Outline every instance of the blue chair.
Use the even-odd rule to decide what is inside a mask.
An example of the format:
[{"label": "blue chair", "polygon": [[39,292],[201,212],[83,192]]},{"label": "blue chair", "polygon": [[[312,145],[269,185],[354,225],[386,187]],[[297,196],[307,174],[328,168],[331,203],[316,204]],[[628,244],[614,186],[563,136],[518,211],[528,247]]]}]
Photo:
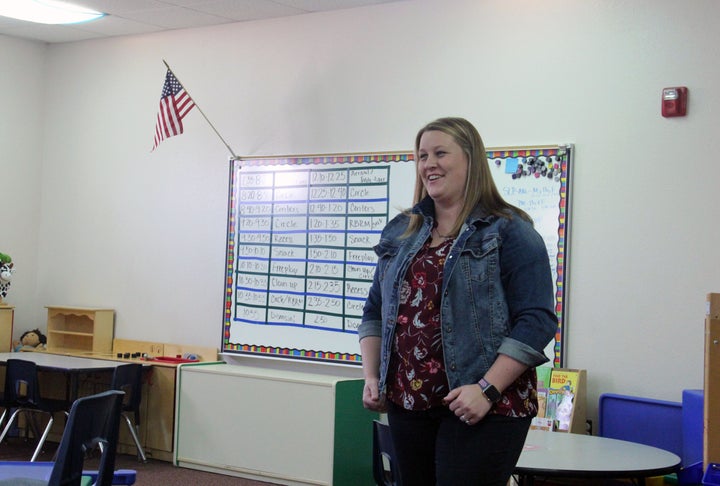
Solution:
[{"label": "blue chair", "polygon": [[9,462],[0,462],[0,485],[23,485],[72,486],[86,484],[91,481],[90,477],[83,474],[83,465],[87,453],[96,447],[100,449],[100,459],[95,486],[109,486],[113,484],[114,470],[121,407],[123,392],[113,390],[98,394],[80,398],[73,403],[61,441],[58,448],[57,459],[51,463],[31,462],[27,463]]},{"label": "blue chair", "polygon": [[6,363],[6,371],[3,404],[6,410],[14,408],[14,412],[10,416],[8,422],[0,435],[0,444],[6,436],[19,414],[23,413],[30,418],[29,423],[34,426],[33,415],[40,413],[49,415],[49,420],[39,440],[31,461],[35,461],[40,453],[54,421],[54,414],[61,411],[67,415],[68,404],[65,400],[47,399],[40,396],[37,367],[34,362],[18,359],[8,359]]}]

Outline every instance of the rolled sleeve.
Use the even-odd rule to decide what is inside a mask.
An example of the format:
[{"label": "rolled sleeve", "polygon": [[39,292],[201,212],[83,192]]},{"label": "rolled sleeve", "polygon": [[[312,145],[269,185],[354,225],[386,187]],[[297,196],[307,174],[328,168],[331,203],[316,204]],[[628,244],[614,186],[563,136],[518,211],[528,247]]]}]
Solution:
[{"label": "rolled sleeve", "polygon": [[557,330],[558,322],[555,312],[554,288],[547,250],[544,241],[530,223],[514,218],[507,226],[507,231],[504,236],[501,267],[503,271],[503,281],[511,324],[508,338],[501,348],[508,350],[502,352],[517,358],[528,365],[539,364],[548,360],[544,356],[544,349],[553,338]]},{"label": "rolled sleeve", "polygon": [[507,337],[503,341],[498,351],[498,354],[504,354],[530,367],[535,367],[549,361],[549,360],[544,353],[539,352],[530,346],[514,339]]},{"label": "rolled sleeve", "polygon": [[379,320],[368,320],[362,322],[358,328],[359,340],[370,336],[381,337],[382,333],[382,322]]}]

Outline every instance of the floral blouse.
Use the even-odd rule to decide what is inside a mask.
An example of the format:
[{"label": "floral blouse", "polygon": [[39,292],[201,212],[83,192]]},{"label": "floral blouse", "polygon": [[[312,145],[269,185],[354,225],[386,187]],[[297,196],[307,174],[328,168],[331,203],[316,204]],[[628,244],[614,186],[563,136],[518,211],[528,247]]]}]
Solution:
[{"label": "floral blouse", "polygon": [[452,245],[452,240],[447,240],[436,247],[431,247],[429,239],[418,253],[409,268],[401,288],[397,322],[393,345],[393,353],[390,363],[388,386],[388,398],[399,406],[409,410],[423,410],[442,405],[442,399],[449,391],[444,362],[440,321],[440,309],[443,269],[446,256]]},{"label": "floral blouse", "polygon": [[[436,247],[430,247],[430,240],[422,247],[411,264],[401,287],[398,314],[392,354],[389,367],[387,397],[393,402],[406,410],[424,410],[442,405],[442,399],[450,391],[445,370],[442,342],[440,315],[441,294],[445,259],[454,240],[448,239]],[[537,415],[536,377],[535,370],[530,368],[503,392],[503,399],[495,405],[490,413],[514,417],[531,417]]]}]

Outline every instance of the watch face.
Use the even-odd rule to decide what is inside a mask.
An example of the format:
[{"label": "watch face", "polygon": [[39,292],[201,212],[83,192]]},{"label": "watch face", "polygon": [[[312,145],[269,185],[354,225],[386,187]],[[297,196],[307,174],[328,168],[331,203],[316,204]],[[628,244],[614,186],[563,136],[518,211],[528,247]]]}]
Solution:
[{"label": "watch face", "polygon": [[490,401],[494,403],[499,402],[502,397],[502,396],[496,388],[492,385],[489,385],[483,389],[483,392]]}]

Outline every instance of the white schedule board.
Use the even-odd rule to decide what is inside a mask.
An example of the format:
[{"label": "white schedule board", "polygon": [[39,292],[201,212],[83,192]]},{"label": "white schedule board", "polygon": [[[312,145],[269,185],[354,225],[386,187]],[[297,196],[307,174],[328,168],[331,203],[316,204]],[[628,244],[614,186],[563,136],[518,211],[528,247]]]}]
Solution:
[{"label": "white schedule board", "polygon": [[[415,164],[412,153],[379,153],[237,159],[230,162],[225,300],[221,352],[233,354],[250,354],[352,364],[361,364],[357,331],[376,262],[373,249],[387,221],[412,204],[415,176]],[[506,200],[529,213],[547,245],[556,286],[557,313],[561,324],[548,352],[557,365],[561,364],[564,297],[564,276],[567,259],[568,178],[571,154],[571,146],[487,150],[495,182]]]}]

